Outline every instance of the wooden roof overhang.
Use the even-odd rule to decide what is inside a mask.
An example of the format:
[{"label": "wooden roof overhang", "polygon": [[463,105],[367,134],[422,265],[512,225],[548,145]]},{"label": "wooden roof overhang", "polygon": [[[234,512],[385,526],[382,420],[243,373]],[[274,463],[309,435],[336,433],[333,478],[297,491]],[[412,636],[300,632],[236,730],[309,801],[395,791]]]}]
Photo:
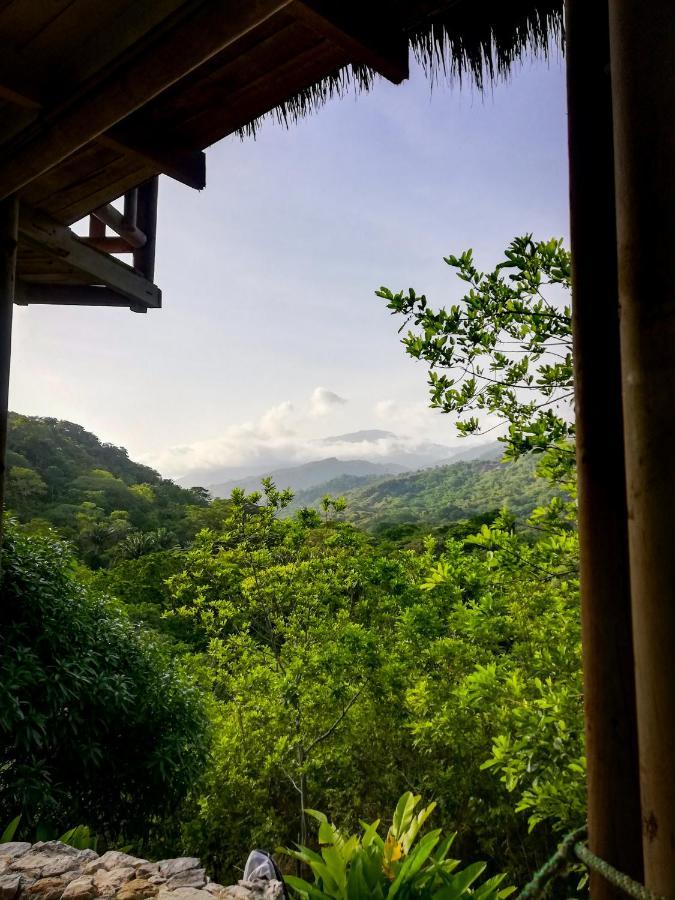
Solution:
[{"label": "wooden roof overhang", "polygon": [[[162,173],[198,190],[205,186],[205,148],[306,92],[339,76],[350,63],[362,84],[375,72],[397,83],[407,77],[409,38],[454,19],[464,63],[479,79],[484,58],[493,66],[487,44],[503,39],[505,60],[517,54],[527,27],[546,36],[546,22],[560,12],[562,0],[512,0],[508,14],[493,0],[249,0],[0,0],[0,199],[16,194],[21,202],[16,302],[119,304],[140,311],[161,305],[161,293],[153,283],[156,186],[151,180]],[[139,186],[146,186],[127,198],[134,215],[121,215],[106,205]],[[78,239],[68,227],[96,210],[88,238]],[[133,266],[109,254],[133,251]],[[426,48],[428,56],[439,50],[432,40]]]},{"label": "wooden roof overhang", "polygon": [[[141,4],[127,0],[11,0],[0,5],[0,198],[18,194],[20,207],[16,302],[87,303],[128,306],[138,312],[161,305],[161,293],[152,281],[152,253],[126,241],[123,222],[107,204],[163,172],[197,190],[205,187],[205,148],[350,63],[365,65],[398,83],[408,75],[408,40],[402,29],[391,24],[391,17],[377,19],[380,4],[328,3],[305,0],[161,0]],[[151,190],[140,198],[147,234],[139,227],[141,245],[155,242]],[[89,238],[77,238],[69,226],[98,209],[105,221],[93,222]],[[133,267],[105,251],[135,250]],[[106,224],[117,232],[118,238],[106,236]]]}]

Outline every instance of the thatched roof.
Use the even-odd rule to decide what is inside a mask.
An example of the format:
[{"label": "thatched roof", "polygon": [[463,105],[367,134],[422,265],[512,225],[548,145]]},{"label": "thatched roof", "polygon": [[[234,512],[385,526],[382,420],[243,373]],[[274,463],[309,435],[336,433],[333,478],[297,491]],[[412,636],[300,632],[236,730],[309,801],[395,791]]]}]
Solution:
[{"label": "thatched roof", "polygon": [[[393,15],[401,22],[416,60],[420,63],[431,81],[447,80],[459,82],[470,81],[481,90],[489,83],[508,74],[513,65],[529,54],[547,57],[553,49],[564,50],[564,29],[563,0],[431,0],[408,1],[392,0]],[[352,64],[339,69],[281,103],[269,113],[255,119],[239,130],[241,136],[254,135],[259,124],[271,116],[287,126],[320,107],[334,96],[342,96],[351,91],[369,90],[376,76],[371,68]]]}]

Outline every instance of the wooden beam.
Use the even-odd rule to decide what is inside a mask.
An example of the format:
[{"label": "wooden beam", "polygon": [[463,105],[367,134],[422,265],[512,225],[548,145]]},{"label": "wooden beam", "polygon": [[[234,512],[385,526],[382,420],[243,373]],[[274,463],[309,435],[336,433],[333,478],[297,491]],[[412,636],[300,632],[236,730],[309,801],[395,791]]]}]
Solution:
[{"label": "wooden beam", "polygon": [[106,286],[143,307],[157,308],[161,306],[161,292],[158,287],[123,262],[84,243],[68,228],[56,222],[49,217],[35,210],[22,206],[19,222],[19,231],[21,236],[67,262],[69,266],[85,274],[92,283]]},{"label": "wooden beam", "polygon": [[92,285],[83,285],[37,284],[18,281],[15,300],[18,305],[54,305],[77,306],[114,307],[130,308],[134,312],[147,313],[147,307],[135,303],[107,287]]},{"label": "wooden beam", "polygon": [[675,898],[675,767],[672,760],[675,743],[675,562],[672,535],[675,494],[675,288],[673,282],[673,250],[675,243],[675,24],[673,0],[610,0],[610,33],[621,322],[622,363],[631,580],[642,803],[643,848],[646,886],[656,894]]},{"label": "wooden beam", "polygon": [[[566,0],[566,52],[572,258],[577,473],[579,508],[584,694],[588,772],[589,849],[639,882],[643,877],[638,759],[623,432],[611,90],[609,74],[609,26],[607,5],[578,0]],[[620,900],[623,893],[592,871],[590,888],[593,900]]]},{"label": "wooden beam", "polygon": [[[11,349],[13,308],[16,282],[16,263],[18,239],[17,227],[18,217],[18,201],[16,197],[9,197],[0,203],[0,547],[2,542],[6,468],[6,457],[8,422],[8,403]],[[2,562],[0,553],[0,567]]]},{"label": "wooden beam", "polygon": [[398,84],[409,77],[408,48],[408,36],[400,29],[392,28],[390,22],[394,13],[390,6],[330,0],[295,0],[291,12],[323,37],[342,47],[349,55],[351,62],[365,64],[394,84]]},{"label": "wooden beam", "polygon": [[21,143],[16,141],[0,167],[0,198],[13,193],[56,165],[78,149],[105,132],[187,75],[227,46],[288,5],[292,0],[231,0],[227,3],[217,0],[202,0],[189,17],[181,19],[180,26],[162,28],[150,45],[135,49],[135,55],[116,66],[110,66],[104,76],[59,108],[48,110]]},{"label": "wooden beam", "polygon": [[127,154],[131,154],[154,169],[157,174],[164,174],[196,190],[203,190],[206,185],[206,154],[202,151],[190,151],[177,149],[169,145],[158,146],[151,140],[140,140],[125,126],[118,126],[97,138],[101,143]]},{"label": "wooden beam", "polygon": [[113,236],[90,236],[83,237],[78,236],[78,240],[87,245],[103,252],[119,254],[120,253],[134,253],[135,249],[123,237]]}]

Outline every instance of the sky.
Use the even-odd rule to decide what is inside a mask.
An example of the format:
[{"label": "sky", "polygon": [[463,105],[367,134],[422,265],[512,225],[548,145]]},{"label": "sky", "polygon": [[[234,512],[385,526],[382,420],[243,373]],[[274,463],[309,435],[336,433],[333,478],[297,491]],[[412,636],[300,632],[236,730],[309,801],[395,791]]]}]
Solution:
[{"label": "sky", "polygon": [[[227,138],[207,151],[207,188],[199,193],[163,177],[160,184],[156,279],[163,292],[163,309],[140,315],[121,309],[15,307],[10,407],[18,412],[73,420],[171,478],[276,460],[301,462],[317,456],[317,439],[365,428],[387,429],[409,447],[420,441],[458,444],[451,420],[428,408],[424,366],[406,357],[397,332],[399,324],[373,292],[382,284],[395,290],[413,287],[439,306],[461,297],[461,287],[442,257],[471,247],[482,268],[494,266],[511,237],[530,231],[540,238],[568,236],[566,133],[563,62],[556,53],[548,60],[526,60],[507,79],[482,93],[468,85],[429,82],[417,66],[401,87],[378,79],[372,92],[335,99],[288,130],[270,118],[253,139]],[[351,452],[367,456],[368,446],[351,445]]]}]

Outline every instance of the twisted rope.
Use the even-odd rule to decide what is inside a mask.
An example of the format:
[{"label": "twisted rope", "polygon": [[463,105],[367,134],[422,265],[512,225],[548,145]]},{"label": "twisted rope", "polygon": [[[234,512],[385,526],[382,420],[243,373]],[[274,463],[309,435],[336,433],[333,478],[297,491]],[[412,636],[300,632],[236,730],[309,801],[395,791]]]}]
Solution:
[{"label": "twisted rope", "polygon": [[550,882],[556,878],[565,875],[576,861],[575,854],[575,845],[586,837],[586,828],[585,826],[567,835],[550,858],[541,867],[518,895],[516,900],[536,900],[543,896]]},{"label": "twisted rope", "polygon": [[666,899],[652,892],[646,887],[615,868],[592,852],[582,843],[576,843],[574,847],[574,853],[586,867],[598,873],[609,882],[637,900],[664,900]]},{"label": "twisted rope", "polygon": [[667,900],[652,892],[646,887],[615,868],[588,849],[584,842],[587,834],[586,828],[583,827],[567,835],[550,858],[542,866],[518,895],[516,900],[539,900],[545,893],[549,885],[554,879],[565,876],[579,860],[588,869],[601,875],[604,879],[636,900]]}]

